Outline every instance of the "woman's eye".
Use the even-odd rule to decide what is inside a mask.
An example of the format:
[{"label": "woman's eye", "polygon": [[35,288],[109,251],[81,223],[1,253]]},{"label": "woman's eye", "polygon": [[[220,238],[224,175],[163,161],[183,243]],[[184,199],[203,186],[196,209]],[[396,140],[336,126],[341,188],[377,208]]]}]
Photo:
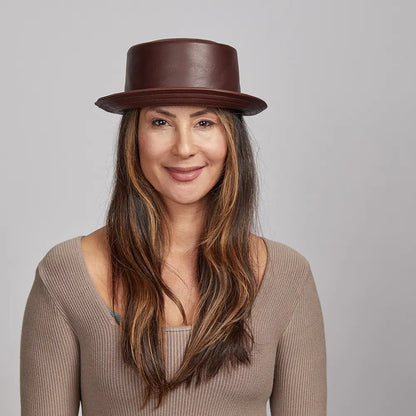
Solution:
[{"label": "woman's eye", "polygon": [[201,120],[201,121],[196,124],[198,124],[205,128],[209,127],[214,124],[214,123],[208,120]]},{"label": "woman's eye", "polygon": [[152,125],[153,125],[157,127],[162,126],[167,124],[166,120],[160,119],[155,119],[153,120],[152,121]]}]

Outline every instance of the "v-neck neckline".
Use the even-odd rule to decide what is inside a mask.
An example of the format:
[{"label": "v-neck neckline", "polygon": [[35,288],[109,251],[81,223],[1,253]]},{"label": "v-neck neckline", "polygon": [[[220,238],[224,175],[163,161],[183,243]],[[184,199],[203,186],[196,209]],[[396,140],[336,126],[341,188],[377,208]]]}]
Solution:
[{"label": "v-neck neckline", "polygon": [[[81,269],[84,280],[101,309],[105,314],[107,322],[109,322],[114,326],[118,326],[113,316],[109,313],[109,309],[105,303],[94,284],[90,274],[87,268],[84,256],[82,252],[81,240],[84,235],[79,235],[72,240],[75,242],[75,250]],[[266,265],[261,283],[253,304],[253,309],[260,302],[262,297],[267,290],[271,276],[272,263],[274,259],[274,252],[272,246],[272,241],[264,237],[261,237],[265,243],[267,254],[267,258]],[[164,331],[168,333],[177,332],[188,332],[192,330],[193,325],[185,325],[187,326],[166,327]]]}]

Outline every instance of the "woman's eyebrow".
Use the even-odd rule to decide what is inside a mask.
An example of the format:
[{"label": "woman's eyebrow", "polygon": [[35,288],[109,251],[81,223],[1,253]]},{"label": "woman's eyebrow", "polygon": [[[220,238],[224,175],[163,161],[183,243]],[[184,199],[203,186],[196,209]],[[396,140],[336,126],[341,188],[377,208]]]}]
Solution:
[{"label": "woman's eyebrow", "polygon": [[[171,117],[176,118],[176,115],[169,112],[160,108],[155,108],[150,110],[150,111],[154,111]],[[194,117],[205,114],[209,112],[214,112],[212,109],[206,108],[191,114],[190,113],[190,117]]]},{"label": "woman's eyebrow", "polygon": [[148,110],[151,111],[155,111],[155,112],[163,114],[169,116],[176,118],[176,115],[173,114],[167,111],[160,108],[155,108]]},{"label": "woman's eyebrow", "polygon": [[205,109],[198,111],[190,115],[190,117],[193,117],[205,114],[210,112],[213,113],[214,111],[212,109],[206,108]]}]

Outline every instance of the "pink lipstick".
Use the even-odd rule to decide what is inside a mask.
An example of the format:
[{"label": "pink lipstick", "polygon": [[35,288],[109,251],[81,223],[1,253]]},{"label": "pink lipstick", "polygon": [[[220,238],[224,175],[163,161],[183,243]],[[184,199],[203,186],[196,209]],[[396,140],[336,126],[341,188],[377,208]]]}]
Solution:
[{"label": "pink lipstick", "polygon": [[204,166],[195,166],[191,167],[166,167],[167,170],[170,175],[170,176],[179,181],[184,182],[188,182],[193,180],[197,178],[201,173]]}]

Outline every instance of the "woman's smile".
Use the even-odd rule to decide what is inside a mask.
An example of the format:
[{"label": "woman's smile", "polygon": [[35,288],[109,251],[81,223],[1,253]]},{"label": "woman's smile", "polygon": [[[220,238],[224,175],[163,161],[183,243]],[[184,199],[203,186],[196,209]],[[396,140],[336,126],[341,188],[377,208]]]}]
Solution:
[{"label": "woman's smile", "polygon": [[188,182],[192,181],[200,176],[204,167],[194,169],[190,170],[182,171],[177,169],[167,168],[166,169],[172,178],[173,178],[178,181],[183,182]]}]

